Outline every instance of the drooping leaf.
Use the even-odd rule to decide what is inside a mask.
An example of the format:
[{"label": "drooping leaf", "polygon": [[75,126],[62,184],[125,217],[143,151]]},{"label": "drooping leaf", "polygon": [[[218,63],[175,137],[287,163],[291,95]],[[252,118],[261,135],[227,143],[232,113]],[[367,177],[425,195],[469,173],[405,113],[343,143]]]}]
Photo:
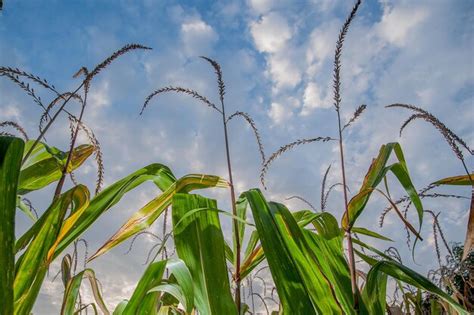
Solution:
[{"label": "drooping leaf", "polygon": [[181,259],[172,259],[167,261],[167,267],[172,275],[175,277],[177,286],[180,288],[180,292],[182,292],[182,300],[180,300],[186,311],[186,312],[191,313],[194,307],[194,293],[193,280],[191,274],[189,270],[185,264]]},{"label": "drooping leaf", "polygon": [[[373,191],[383,179],[390,170],[396,177],[409,196],[417,211],[419,220],[419,225],[421,229],[423,217],[423,207],[419,196],[411,181],[406,163],[401,146],[397,143],[389,143],[382,146],[377,157],[372,162],[359,191],[350,201],[348,205],[348,211],[343,215],[342,222],[342,227],[346,230],[351,228],[366,206]],[[388,159],[393,151],[399,162],[387,166]]]},{"label": "drooping leaf", "polygon": [[338,222],[334,216],[327,212],[314,213],[314,212],[308,210],[304,210],[293,213],[293,215],[297,222],[300,227],[304,227],[308,225],[308,224],[312,224],[319,234],[327,239],[331,239],[342,235],[339,227]]},{"label": "drooping leaf", "polygon": [[195,209],[207,208],[217,209],[216,201],[198,195],[194,195],[178,193],[173,196],[172,207],[173,226],[180,222],[179,228],[173,230],[176,249],[179,258],[183,260],[191,273],[194,283],[195,306],[201,314],[227,314],[231,315],[237,313],[236,307],[232,300],[225,257],[225,247],[218,214],[214,211],[200,211],[182,220],[186,213]]},{"label": "drooping leaf", "polygon": [[465,185],[469,186],[473,185],[471,181],[474,181],[474,174],[470,174],[470,178],[466,173],[466,175],[462,175],[444,178],[433,183],[433,184],[440,185]]},{"label": "drooping leaf", "polygon": [[[39,144],[34,150],[39,150],[36,155],[32,156],[22,168],[19,181],[18,194],[23,195],[32,191],[40,189],[60,179],[68,154],[58,150],[58,149],[49,147],[45,144]],[[71,169],[68,171],[73,171],[83,164],[87,159],[95,150],[94,146],[90,145],[80,145],[74,149],[70,165],[71,165]],[[31,144],[28,142],[27,146]]]},{"label": "drooping leaf", "polygon": [[174,195],[181,192],[185,193],[197,189],[201,189],[213,187],[227,187],[228,185],[226,181],[216,176],[196,174],[191,174],[183,177],[171,184],[158,196],[152,200],[133,215],[130,218],[96,253],[90,257],[89,261],[101,255],[130,237],[146,229],[157,219],[170,204]]},{"label": "drooping leaf", "polygon": [[[367,276],[367,279],[375,282],[379,278],[378,273],[384,273],[392,277],[422,290],[424,290],[436,295],[445,301],[460,314],[467,314],[469,313],[465,310],[446,293],[425,277],[419,274],[415,271],[395,261],[391,260],[392,261],[379,261],[373,265]],[[375,286],[380,285],[380,283],[369,284]]]},{"label": "drooping leaf", "polygon": [[353,227],[352,230],[355,234],[356,233],[368,236],[382,240],[389,241],[393,242],[393,240],[378,233],[368,229],[361,227]]},{"label": "drooping leaf", "polygon": [[15,236],[15,217],[17,186],[24,146],[24,142],[20,138],[6,137],[0,137],[0,309],[7,314],[13,314],[13,303],[14,299],[13,286],[15,270],[14,266],[15,262],[14,248]]},{"label": "drooping leaf", "polygon": [[179,303],[183,305],[186,310],[189,306],[187,304],[187,298],[179,285],[172,283],[163,283],[155,287],[148,291],[149,293],[154,292],[159,292],[168,293],[179,301]]},{"label": "drooping leaf", "polygon": [[54,257],[56,257],[68,246],[84,232],[102,214],[119,202],[124,195],[146,181],[151,181],[161,190],[166,190],[176,180],[170,169],[164,165],[155,163],[147,166],[140,169],[118,181],[104,189],[91,200],[89,205],[80,217],[72,230],[64,236],[63,240],[58,245],[55,252]]}]

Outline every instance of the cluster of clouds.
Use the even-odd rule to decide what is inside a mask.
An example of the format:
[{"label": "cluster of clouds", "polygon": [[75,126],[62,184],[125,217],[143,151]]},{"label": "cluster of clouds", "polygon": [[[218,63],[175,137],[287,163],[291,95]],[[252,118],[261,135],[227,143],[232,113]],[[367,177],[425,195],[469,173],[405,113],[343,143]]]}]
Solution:
[{"label": "cluster of clouds", "polygon": [[[196,56],[205,55],[221,62],[227,87],[227,112],[241,110],[251,114],[259,127],[268,155],[282,145],[297,139],[336,134],[336,118],[332,102],[332,66],[335,42],[340,28],[352,4],[346,1],[312,0],[305,1],[229,0],[219,4],[185,5],[166,5],[148,1],[132,3],[127,1],[99,5],[87,16],[88,1],[82,8],[52,4],[39,8],[32,2],[6,5],[1,17],[0,39],[3,43],[0,64],[18,67],[46,77],[66,91],[76,84],[69,76],[81,66],[94,64],[127,42],[139,42],[156,48],[150,52],[135,52],[120,59],[97,78],[92,87],[85,121],[95,132],[103,146],[107,185],[145,165],[156,162],[169,165],[178,177],[188,173],[205,173],[226,176],[221,128],[218,113],[185,96],[165,95],[153,101],[142,116],[137,115],[146,96],[156,88],[168,85],[179,85],[195,89],[217,101],[214,72]],[[372,159],[382,143],[401,141],[416,186],[420,188],[437,179],[462,173],[462,169],[452,153],[433,128],[419,123],[409,127],[402,138],[398,138],[398,128],[408,113],[385,109],[384,105],[397,102],[416,104],[434,113],[470,144],[474,143],[472,124],[474,120],[472,32],[467,26],[472,20],[473,5],[449,2],[380,0],[364,2],[348,34],[342,57],[342,119],[348,121],[357,105],[368,104],[366,112],[346,134],[347,166],[351,191],[356,192]],[[299,209],[305,205],[284,199],[297,193],[317,205],[320,181],[328,165],[332,163],[329,183],[339,182],[338,149],[334,144],[313,144],[299,148],[277,160],[268,174],[268,199],[287,203],[293,209]],[[91,264],[103,284],[107,302],[111,307],[129,296],[143,270],[144,254],[155,240],[143,238],[136,243],[131,255],[123,256],[129,244],[118,247]],[[238,192],[259,186],[259,158],[251,130],[241,121],[232,121],[230,125],[231,145]],[[158,193],[152,185],[146,185],[129,195],[84,235],[94,251],[133,213]],[[0,82],[0,120],[17,120],[34,136],[40,112],[23,93],[4,80]],[[388,216],[384,229],[378,231],[395,239],[407,262],[423,273],[436,267],[428,218],[423,231],[429,240],[420,245],[419,267],[411,263],[399,220],[394,216]],[[467,219],[467,201],[438,200],[428,205],[442,212],[440,220],[450,241],[463,241]],[[60,282],[46,281],[34,313],[41,314],[57,313],[60,306],[62,289]],[[376,198],[369,206],[369,214],[361,217],[359,226],[375,227],[384,204]],[[62,148],[67,146],[67,125],[64,119],[47,137],[48,141]],[[76,176],[93,186],[95,165],[88,163]],[[222,209],[228,207],[228,192],[223,189],[202,192],[219,200]],[[342,202],[337,191],[330,199],[328,208],[340,219]],[[47,206],[50,190],[32,197],[39,210]],[[30,223],[19,214],[18,220],[19,232],[24,231]],[[54,24],[50,23],[52,11],[63,12]],[[226,237],[230,226],[228,218],[222,217]],[[161,232],[160,220],[150,231]],[[393,194],[402,194],[393,180]],[[32,10],[38,10],[34,20],[30,20]],[[468,196],[468,189],[455,191]],[[381,249],[388,245],[374,242]],[[18,20],[26,21],[15,29]],[[45,30],[38,33],[38,24]],[[85,289],[86,299],[91,293]]]}]

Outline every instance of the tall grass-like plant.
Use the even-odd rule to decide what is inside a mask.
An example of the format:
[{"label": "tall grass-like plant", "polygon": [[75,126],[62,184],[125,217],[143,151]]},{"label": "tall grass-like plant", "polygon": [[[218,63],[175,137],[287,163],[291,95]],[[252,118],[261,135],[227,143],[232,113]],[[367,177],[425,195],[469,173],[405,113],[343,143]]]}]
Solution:
[{"label": "tall grass-like plant", "polygon": [[220,104],[220,108],[209,100],[209,99],[198,92],[188,88],[171,86],[158,89],[153,92],[147,97],[140,113],[141,115],[152,99],[160,94],[172,92],[186,94],[200,101],[214,110],[220,113],[222,120],[224,142],[225,144],[225,152],[230,190],[230,195],[233,219],[234,260],[235,272],[233,276],[236,285],[235,294],[235,302],[240,314],[241,296],[241,243],[243,239],[237,218],[239,217],[237,206],[236,194],[234,184],[230,148],[230,143],[228,129],[228,124],[233,118],[240,117],[246,121],[252,129],[254,133],[262,160],[262,164],[266,161],[263,146],[259,132],[254,121],[248,113],[238,111],[230,115],[226,115],[225,102],[225,85],[223,80],[223,76],[220,64],[211,58],[201,56],[201,58],[209,63],[214,69],[217,79],[217,84]]},{"label": "tall grass-like plant", "polygon": [[[347,187],[346,168],[344,160],[344,145],[343,132],[360,117],[367,105],[362,105],[357,108],[351,118],[344,124],[341,120],[342,101],[341,90],[341,59],[344,41],[350,26],[362,1],[357,1],[342,27],[337,40],[334,58],[333,85],[333,104],[337,115],[338,137],[320,137],[295,141],[282,147],[270,156],[261,170],[261,177],[262,183],[265,187],[265,176],[271,163],[285,152],[299,145],[303,145],[317,141],[327,141],[334,140],[339,142],[339,157],[341,172],[341,182],[345,209],[341,224],[347,241],[347,253],[352,291],[352,306],[358,312],[364,312],[364,305],[359,303],[361,298],[365,299],[376,292],[377,287],[367,287],[371,281],[385,281],[387,275],[376,271],[377,265],[370,257],[354,249],[354,242],[367,248],[366,244],[353,239],[354,233],[370,233],[367,235],[376,236],[373,232],[354,227],[357,218],[365,208],[372,192],[378,193],[384,197],[390,205],[390,209],[394,209],[410,233],[414,234],[416,238],[415,242],[422,239],[419,233],[424,213],[420,198],[411,181],[401,147],[396,143],[392,143],[382,146],[378,156],[373,160],[361,187],[359,191],[349,200]],[[397,203],[392,200],[388,188],[386,176],[387,172],[393,173],[408,194],[406,198],[417,210],[420,228],[416,229],[406,219],[406,209],[404,214],[397,208]],[[376,274],[377,278],[367,279],[366,289],[374,293],[365,292],[361,295],[357,280],[357,271],[355,263],[355,252],[373,267],[369,275]],[[444,131],[447,137],[452,139],[451,143],[459,142],[463,146],[468,147],[460,138],[451,133]],[[325,178],[323,184],[321,200],[321,208],[324,209],[326,199],[325,195]],[[399,162],[387,166],[388,158],[393,153]],[[383,181],[386,188],[385,192],[376,187]],[[369,309],[379,312],[385,308],[381,300],[380,309]],[[379,291],[380,296],[384,296],[384,291]],[[389,257],[379,252],[387,260]],[[400,264],[397,268],[403,268]],[[381,268],[387,271],[386,267]]]},{"label": "tall grass-like plant", "polygon": [[405,128],[415,121],[418,120],[422,120],[428,123],[438,130],[448,144],[458,160],[460,161],[465,172],[465,175],[441,180],[433,186],[444,185],[467,185],[471,186],[471,202],[469,212],[469,219],[464,246],[463,259],[465,259],[473,249],[474,245],[474,176],[468,168],[464,157],[463,150],[467,152],[470,156],[474,155],[474,150],[470,148],[464,140],[456,134],[435,116],[424,109],[408,104],[397,104],[386,105],[387,108],[398,108],[407,109],[414,113],[400,126],[400,136],[401,136]]},{"label": "tall grass-like plant", "polygon": [[[70,260],[66,254],[63,266],[63,279],[66,290],[62,313],[67,314],[74,309],[83,277],[90,278],[97,304],[107,314],[100,293],[97,289],[95,277],[92,270],[86,268],[76,275],[69,273],[77,268],[77,249],[78,239],[95,221],[99,216],[117,203],[128,192],[146,181],[152,181],[166,193],[153,203],[151,210],[166,208],[171,202],[171,196],[177,192],[216,186],[227,186],[226,182],[214,176],[191,175],[178,182],[167,166],[155,164],[144,167],[101,191],[103,176],[102,154],[99,143],[91,129],[82,121],[87,106],[87,96],[93,79],[116,59],[132,50],[149,48],[141,45],[132,44],[125,46],[100,63],[90,73],[84,66],[75,76],[84,75],[83,79],[74,92],[61,93],[46,80],[16,68],[0,67],[0,74],[19,86],[44,110],[39,123],[39,136],[23,145],[21,140],[12,137],[13,133],[5,129],[9,128],[21,134],[25,140],[29,139],[24,129],[15,122],[8,121],[0,123],[0,145],[2,149],[0,157],[6,177],[1,179],[1,186],[8,190],[2,196],[8,199],[9,205],[2,208],[2,221],[4,225],[1,243],[7,246],[0,254],[0,260],[5,261],[1,281],[3,287],[0,300],[5,301],[6,314],[28,314],[32,308],[51,262],[61,254],[69,245],[74,244],[74,254]],[[62,112],[69,117],[71,129],[70,152],[64,152],[43,142],[45,135]],[[92,199],[86,186],[77,184],[73,176],[73,171],[82,165],[94,151],[98,165],[98,176],[95,195]],[[52,183],[56,183],[52,205],[38,217],[26,194],[42,189]],[[13,218],[17,207],[24,212],[34,221],[32,226],[15,241]],[[46,107],[30,83],[24,81],[32,82],[55,94],[53,99]],[[80,103],[80,111],[77,116],[66,107],[72,99]],[[87,145],[76,145],[79,131],[83,131],[91,143]],[[74,187],[63,194],[62,191],[67,175],[71,176]],[[16,253],[20,257],[14,261],[14,269],[8,267]],[[14,167],[11,157],[19,157],[18,165]],[[80,311],[86,306],[79,302]]]},{"label": "tall grass-like plant", "polygon": [[[113,315],[160,314],[243,314],[250,312],[242,280],[248,280],[253,314],[258,299],[269,313],[267,302],[276,303],[281,314],[383,314],[388,308],[386,299],[388,278],[393,278],[405,299],[408,312],[422,303],[422,291],[430,295],[447,311],[467,314],[466,310],[456,300],[425,277],[404,265],[397,250],[392,247],[384,252],[360,240],[358,234],[386,241],[391,239],[356,224],[374,193],[380,194],[390,205],[384,213],[394,210],[409,232],[415,236],[414,253],[424,215],[432,215],[437,253],[439,258],[438,234],[444,245],[448,247],[436,213],[423,208],[421,199],[433,197],[459,198],[463,196],[432,193],[431,189],[443,184],[472,185],[471,174],[441,180],[420,191],[413,186],[401,146],[397,143],[384,144],[372,161],[359,190],[353,193],[348,190],[344,157],[344,131],[359,118],[367,106],[360,105],[346,123],[342,122],[341,63],[343,43],[361,2],[357,1],[340,31],[336,44],[334,63],[334,108],[337,114],[338,132],[337,137],[321,136],[296,140],[285,145],[267,158],[255,123],[249,114],[238,111],[230,115],[225,112],[225,86],[220,65],[209,57],[201,57],[212,66],[217,76],[219,106],[193,89],[169,86],[156,90],[147,97],[142,108],[142,113],[154,97],[163,93],[185,93],[219,113],[222,120],[228,179],[206,174],[190,174],[177,179],[168,166],[157,163],[145,166],[102,189],[103,165],[99,141],[83,120],[93,79],[117,58],[132,50],[149,48],[136,44],[126,45],[91,70],[83,67],[75,74],[83,79],[75,91],[62,93],[44,79],[15,68],[0,67],[0,74],[22,88],[43,111],[39,123],[39,137],[30,141],[27,134],[15,121],[0,122],[0,209],[2,232],[0,236],[0,261],[4,267],[0,272],[0,312],[6,309],[6,314],[30,314],[52,261],[72,245],[73,253],[62,256],[61,275],[64,287],[61,314],[81,313],[90,309],[110,315],[99,282],[87,264],[132,237],[131,247],[138,236],[148,234],[160,241],[146,260],[148,265],[129,299],[118,303]],[[290,211],[284,204],[268,201],[259,189],[250,189],[237,196],[234,185],[228,124],[235,117],[243,118],[254,132],[262,162],[261,181],[265,188],[265,176],[272,163],[284,153],[299,146],[317,142],[337,141],[341,168],[341,182],[327,187],[328,168],[322,180],[320,211],[305,199],[298,196],[289,197],[306,203],[312,210]],[[110,210],[128,193],[150,180],[161,192],[139,209],[89,258],[87,244],[80,236],[104,213]],[[45,142],[45,135],[62,112],[68,116],[71,129],[69,151],[62,151]],[[442,133],[465,166],[461,148],[473,153],[466,143],[429,114],[417,108],[403,105],[417,112],[402,127],[419,118],[432,122]],[[98,173],[94,196],[85,185],[78,183],[73,174],[93,153],[98,164]],[[230,213],[219,208],[216,200],[190,193],[195,190],[215,187],[229,188],[232,209]],[[25,196],[54,183],[56,187],[51,204],[45,211],[38,213]],[[336,186],[343,186],[344,213],[340,222],[326,209],[329,194]],[[16,240],[14,219],[17,208],[30,217],[34,224]],[[388,172],[394,175],[407,194],[398,201],[392,201],[387,178]],[[161,237],[146,230],[163,214],[166,225],[168,210],[172,220],[172,231],[164,229]],[[218,214],[224,214],[232,217],[232,249],[225,241]],[[46,106],[28,82],[32,82],[52,92],[53,100]],[[84,279],[89,279],[95,302],[89,303],[82,301],[80,291]],[[412,204],[419,218],[417,228],[407,220],[406,213]],[[82,242],[86,248],[82,270],[78,270],[78,247]],[[232,297],[226,260],[235,266],[231,278],[235,284],[235,293]],[[174,239],[177,258],[166,252],[166,240]],[[357,269],[355,259],[356,255],[370,266],[367,273]],[[80,104],[79,114],[75,114],[66,106],[72,99]],[[273,288],[260,274],[268,269],[275,284]],[[83,132],[90,143],[78,145],[78,132]],[[68,175],[72,179],[72,189],[62,192]],[[244,251],[243,240],[247,228],[252,230]],[[253,288],[255,279],[263,286],[262,295]],[[403,210],[398,209],[402,201],[408,204]],[[248,219],[248,210],[252,212],[253,222]],[[16,133],[26,141],[12,136]],[[388,163],[392,156],[396,162]]]}]

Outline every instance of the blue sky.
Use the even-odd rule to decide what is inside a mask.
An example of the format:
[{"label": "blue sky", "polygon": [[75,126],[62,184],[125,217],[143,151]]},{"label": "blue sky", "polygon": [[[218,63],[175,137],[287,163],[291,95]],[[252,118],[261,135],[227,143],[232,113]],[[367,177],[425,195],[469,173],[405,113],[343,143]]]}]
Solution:
[{"label": "blue sky", "polygon": [[[195,89],[217,102],[214,72],[197,56],[206,55],[221,63],[227,88],[227,112],[244,111],[252,115],[261,132],[267,156],[284,144],[300,138],[335,136],[337,123],[331,99],[333,52],[338,31],[352,5],[351,1],[310,0],[302,1],[238,0],[215,3],[204,1],[7,1],[0,15],[0,63],[5,66],[18,67],[46,78],[60,90],[68,91],[79,83],[71,77],[82,66],[92,67],[126,43],[139,43],[153,47],[153,51],[135,51],[123,57],[98,76],[91,89],[90,102],[84,121],[95,131],[104,151],[107,185],[141,167],[156,161],[166,164],[178,175],[197,172],[226,176],[220,117],[206,107],[184,96],[169,95],[153,100],[143,117],[138,114],[146,96],[155,89],[167,85],[179,85]],[[345,135],[349,187],[356,192],[371,161],[383,143],[397,140],[402,144],[415,185],[420,188],[439,178],[463,173],[461,165],[436,131],[422,122],[415,122],[399,139],[398,128],[409,114],[401,110],[385,109],[384,105],[400,102],[419,105],[437,116],[472,146],[474,142],[472,123],[474,119],[473,3],[468,1],[364,1],[350,31],[344,48],[342,75],[343,119],[348,119],[359,104],[368,104],[366,112]],[[328,165],[332,163],[329,182],[338,182],[340,171],[337,162],[337,148],[332,144],[311,144],[295,150],[275,162],[268,174],[268,199],[284,202],[296,210],[305,206],[297,201],[285,201],[286,197],[297,194],[318,205],[320,181]],[[103,284],[107,303],[111,306],[128,297],[143,269],[144,252],[152,246],[152,239],[142,238],[129,256],[124,256],[128,243],[115,249],[91,264]],[[358,223],[394,238],[407,264],[424,273],[436,266],[430,219],[427,217],[416,265],[411,262],[401,224],[394,215],[388,216],[384,229],[378,230],[378,216],[385,205],[375,197]],[[251,131],[243,121],[235,120],[230,124],[231,148],[238,192],[259,186],[259,155]],[[94,252],[135,211],[157,194],[151,184],[129,195],[84,235]],[[42,111],[12,83],[0,80],[0,120],[14,120],[20,122],[33,138]],[[463,242],[467,220],[468,200],[426,200],[426,208],[442,212],[440,219],[449,240]],[[54,314],[60,305],[61,283],[46,280],[35,314]],[[64,149],[68,141],[66,120],[62,120],[46,137],[50,143]],[[95,167],[91,161],[76,176],[83,182],[93,186]],[[341,191],[337,191],[330,197],[329,208],[339,219],[342,213]],[[222,208],[228,208],[228,193],[224,191],[208,191],[203,193],[218,199]],[[38,209],[44,209],[49,201],[49,190],[31,197]],[[28,220],[18,215],[19,231],[28,227]],[[396,182],[392,180],[393,194],[401,194]],[[468,196],[470,190],[461,188],[453,192]],[[229,218],[222,217],[223,225],[227,230]],[[377,246],[382,249],[390,245],[377,242]],[[39,92],[46,101],[51,95]],[[468,157],[468,166],[473,167],[473,159]],[[161,230],[158,222],[151,230]],[[51,275],[58,269],[55,263]]]}]

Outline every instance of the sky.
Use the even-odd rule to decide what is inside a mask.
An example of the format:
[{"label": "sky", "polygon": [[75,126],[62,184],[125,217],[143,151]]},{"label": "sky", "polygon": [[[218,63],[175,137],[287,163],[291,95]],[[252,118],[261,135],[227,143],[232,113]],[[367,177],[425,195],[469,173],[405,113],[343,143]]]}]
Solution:
[{"label": "sky", "polygon": [[[283,145],[298,139],[337,135],[337,119],[332,100],[332,67],[337,34],[352,6],[351,1],[311,0],[234,0],[215,2],[202,1],[102,0],[63,1],[7,0],[0,14],[0,65],[20,68],[45,78],[62,91],[72,91],[80,82],[72,77],[82,65],[90,69],[126,43],[138,43],[152,47],[152,51],[134,51],[120,58],[98,75],[92,85],[84,121],[96,134],[104,154],[106,186],[144,166],[156,162],[168,165],[177,177],[190,173],[205,173],[227,177],[221,120],[216,112],[188,96],[166,95],[154,99],[141,117],[139,113],[147,94],[163,86],[177,85],[194,89],[217,103],[218,95],[213,69],[197,56],[208,56],[221,63],[226,89],[226,112],[244,111],[252,116],[261,134],[267,156]],[[390,103],[405,103],[417,105],[431,112],[473,147],[474,95],[474,3],[470,1],[364,1],[350,29],[342,54],[342,120],[347,121],[359,105],[367,104],[366,112],[344,134],[348,185],[352,194],[357,191],[370,164],[382,144],[397,141],[402,145],[415,187],[421,188],[438,179],[463,174],[462,166],[436,129],[420,121],[414,122],[399,137],[399,127],[410,114],[405,110],[384,108]],[[311,143],[295,149],[275,161],[268,172],[266,196],[268,200],[283,202],[295,211],[306,207],[297,200],[284,200],[296,194],[319,206],[321,180],[328,166],[332,164],[327,183],[340,182],[339,152],[336,143]],[[89,264],[95,271],[102,284],[106,302],[110,309],[130,296],[144,268],[145,254],[155,243],[150,236],[138,238],[131,252],[125,256],[130,240]],[[431,220],[427,215],[422,232],[425,240],[419,244],[415,263],[411,260],[402,224],[394,214],[389,214],[381,230],[377,221],[386,203],[374,196],[357,223],[392,238],[394,242],[369,241],[381,250],[393,245],[399,248],[405,263],[421,273],[437,267]],[[244,121],[236,119],[228,123],[236,189],[238,193],[254,187],[262,188],[259,181],[260,159],[252,131]],[[150,183],[126,195],[121,202],[98,220],[82,237],[87,240],[89,255],[96,250],[137,210],[159,193]],[[21,124],[32,138],[37,136],[41,109],[17,86],[3,78],[0,82],[0,121],[12,120]],[[437,199],[424,201],[425,208],[441,213],[439,218],[447,239],[452,242],[464,242],[470,200]],[[52,281],[60,262],[54,262],[35,306],[34,314],[54,314],[60,309],[63,288],[60,280]],[[69,135],[67,121],[63,117],[46,136],[48,143],[66,151]],[[96,166],[91,159],[76,174],[79,181],[94,189]],[[51,200],[53,186],[28,196],[41,214]],[[214,189],[198,192],[217,199],[221,209],[230,209],[228,190]],[[343,212],[342,191],[336,190],[329,199],[328,210],[340,219]],[[32,223],[20,212],[17,216],[17,235],[21,234]],[[437,192],[471,195],[469,188],[440,188]],[[226,239],[230,240],[230,218],[224,215],[221,219]],[[393,197],[404,195],[392,176],[389,180]],[[162,222],[160,218],[149,230],[160,234]],[[45,101],[53,96],[36,88]],[[473,159],[466,154],[468,167],[473,170]],[[83,297],[90,300],[90,290],[84,287]],[[413,208],[408,218],[417,223]],[[79,109],[70,104],[71,112]]]}]

